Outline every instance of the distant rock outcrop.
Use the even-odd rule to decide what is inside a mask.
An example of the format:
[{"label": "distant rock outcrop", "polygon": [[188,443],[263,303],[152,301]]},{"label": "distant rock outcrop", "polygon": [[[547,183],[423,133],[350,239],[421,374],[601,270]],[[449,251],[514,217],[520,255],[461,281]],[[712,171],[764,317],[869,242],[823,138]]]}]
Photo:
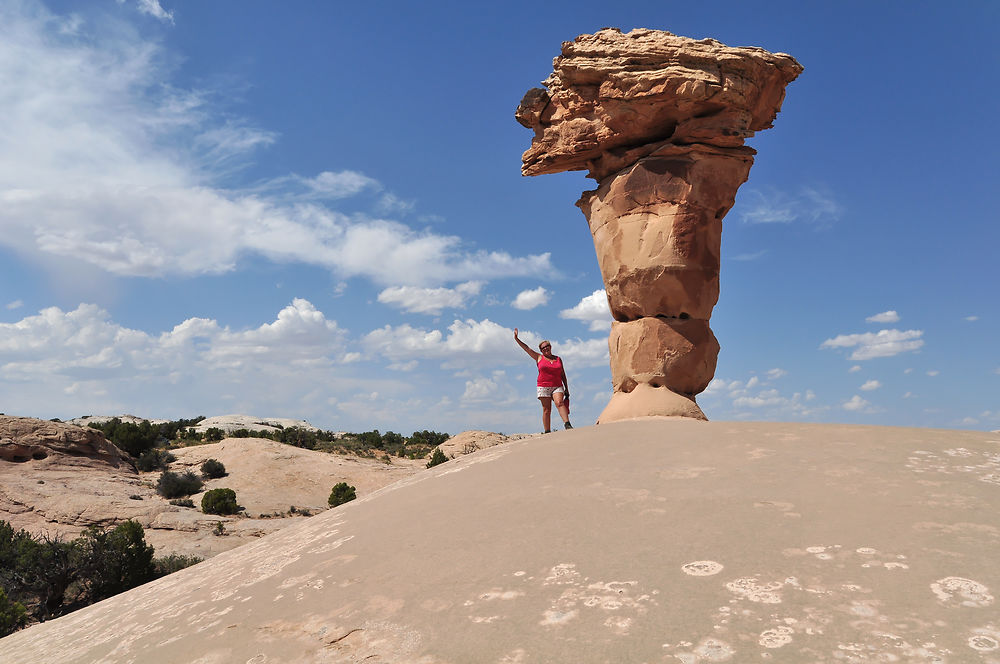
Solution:
[{"label": "distant rock outcrop", "polygon": [[59,467],[107,467],[135,474],[136,470],[129,456],[107,441],[99,431],[70,424],[24,417],[0,416],[0,461],[15,464],[34,462],[35,466],[51,469]]},{"label": "distant rock outcrop", "polygon": [[520,434],[506,435],[498,433],[480,430],[469,430],[450,438],[438,447],[447,458],[452,459],[484,449],[516,440],[537,435],[538,434]]},{"label": "distant rock outcrop", "polygon": [[519,123],[536,131],[530,149],[523,154],[522,174],[533,175],[585,169],[600,185],[577,201],[590,225],[614,321],[610,341],[614,396],[598,421],[605,422],[647,415],[679,415],[705,419],[693,398],[708,386],[714,374],[719,345],[708,324],[718,298],[722,219],[734,203],[737,188],[747,179],[755,151],[743,145],[744,139],[770,126],[783,102],[785,88],[803,69],[792,57],[755,48],[730,48],[712,39],[694,40],[659,31],[638,29],[625,34],[611,27],[564,43],[543,88],[530,89],[515,112]]}]

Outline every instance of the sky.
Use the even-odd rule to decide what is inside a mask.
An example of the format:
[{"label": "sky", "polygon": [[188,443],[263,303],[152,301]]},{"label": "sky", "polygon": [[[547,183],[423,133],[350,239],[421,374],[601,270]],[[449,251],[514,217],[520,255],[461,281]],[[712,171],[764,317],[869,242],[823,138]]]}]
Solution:
[{"label": "sky", "polygon": [[647,28],[792,54],[806,70],[790,87],[774,126],[747,141],[759,155],[724,222],[721,295],[710,323],[722,347],[714,380],[697,401],[711,420],[799,421],[1000,430],[1000,340],[997,184],[1000,4],[989,2],[783,2],[565,1],[508,3],[131,0],[4,0],[0,13],[0,413],[45,418],[124,414],[166,419],[235,413],[301,419],[330,430],[541,431],[533,361],[513,343],[514,326],[529,344],[548,338],[567,365],[574,425],[593,424],[611,395],[607,342],[610,318],[589,230],[574,201],[596,184],[579,172],[522,178],[519,161],[532,136],[513,119],[521,95],[547,77],[562,42],[606,27]]}]

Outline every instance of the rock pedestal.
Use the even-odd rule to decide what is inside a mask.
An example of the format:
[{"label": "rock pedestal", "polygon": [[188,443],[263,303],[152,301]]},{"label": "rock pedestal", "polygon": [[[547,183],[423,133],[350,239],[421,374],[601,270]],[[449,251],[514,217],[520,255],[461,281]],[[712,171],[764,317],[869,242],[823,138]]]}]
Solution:
[{"label": "rock pedestal", "polygon": [[755,151],[743,145],[744,139],[769,126],[780,109],[786,87],[803,69],[792,57],[755,48],[731,48],[711,39],[693,40],[658,31],[639,29],[626,34],[610,28],[565,43],[544,88],[530,89],[515,113],[519,123],[536,131],[531,147],[523,156],[522,174],[531,175],[583,169],[600,184],[577,202],[589,222],[614,323],[609,342],[614,393],[599,422],[654,415],[706,418],[694,400],[713,378],[719,345],[708,324],[718,298],[722,220],[734,203],[737,189],[747,179]]}]

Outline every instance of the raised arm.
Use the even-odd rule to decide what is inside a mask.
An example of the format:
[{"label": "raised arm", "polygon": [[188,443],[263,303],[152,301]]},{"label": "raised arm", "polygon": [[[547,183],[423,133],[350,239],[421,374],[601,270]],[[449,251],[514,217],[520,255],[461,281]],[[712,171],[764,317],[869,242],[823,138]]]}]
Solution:
[{"label": "raised arm", "polygon": [[513,332],[514,339],[521,348],[537,363],[540,353],[533,350],[519,339],[518,334],[518,328],[514,328],[514,334]]}]

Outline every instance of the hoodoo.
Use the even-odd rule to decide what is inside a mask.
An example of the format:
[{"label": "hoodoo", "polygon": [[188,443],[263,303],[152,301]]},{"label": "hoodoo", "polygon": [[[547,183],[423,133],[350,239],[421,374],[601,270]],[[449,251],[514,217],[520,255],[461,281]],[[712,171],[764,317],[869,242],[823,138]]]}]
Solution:
[{"label": "hoodoo", "polygon": [[516,120],[536,133],[522,159],[524,176],[584,169],[599,185],[576,202],[589,222],[614,322],[609,341],[614,395],[598,420],[604,422],[654,415],[706,418],[694,399],[713,379],[719,345],[708,323],[718,298],[722,219],[733,205],[738,187],[747,180],[755,151],[743,142],[757,131],[770,127],[783,102],[785,87],[802,72],[802,66],[790,56],[757,48],[731,48],[711,39],[695,40],[656,30],[638,29],[625,33],[611,27],[564,44],[544,87],[527,91],[516,112]]}]

